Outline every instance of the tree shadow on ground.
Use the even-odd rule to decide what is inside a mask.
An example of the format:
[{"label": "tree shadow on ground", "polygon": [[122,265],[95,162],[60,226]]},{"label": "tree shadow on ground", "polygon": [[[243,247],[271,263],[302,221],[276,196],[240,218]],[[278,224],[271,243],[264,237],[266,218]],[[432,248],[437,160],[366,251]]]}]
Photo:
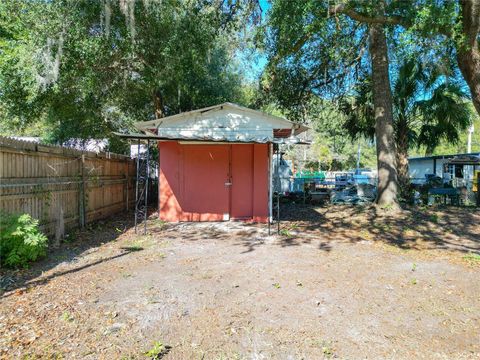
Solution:
[{"label": "tree shadow on ground", "polygon": [[441,249],[456,250],[464,252],[480,252],[480,209],[457,208],[451,207],[434,207],[430,208],[408,207],[397,213],[393,213],[388,210],[382,209],[372,205],[329,205],[322,207],[313,207],[307,208],[289,204],[284,206],[283,220],[286,227],[291,221],[300,229],[299,233],[312,233],[322,239],[347,242],[372,241],[380,241],[406,249]]},{"label": "tree shadow on ground", "polygon": [[132,213],[118,215],[109,219],[97,221],[86,226],[84,230],[74,230],[70,232],[69,237],[75,237],[75,240],[68,242],[62,242],[59,248],[51,249],[50,248],[46,258],[32,264],[30,268],[17,270],[4,269],[0,269],[1,280],[0,285],[0,297],[5,297],[13,293],[14,290],[44,285],[54,278],[71,273],[77,272],[127,255],[133,252],[144,250],[142,247],[132,246],[120,247],[117,253],[109,256],[96,259],[64,271],[57,271],[46,276],[41,276],[45,273],[63,263],[72,264],[82,257],[94,253],[97,248],[107,243],[116,241],[118,237],[134,226]]},{"label": "tree shadow on ground", "polygon": [[[382,209],[372,204],[340,205],[328,205],[318,206],[286,203],[281,205],[280,218],[280,228],[277,240],[272,243],[284,247],[308,245],[323,251],[330,251],[335,243],[380,242],[403,249],[421,250],[430,249],[480,253],[480,209],[455,208],[451,207],[434,207],[430,208],[408,207],[397,213]],[[250,252],[265,244],[264,240],[258,239],[257,231],[253,231],[238,239],[237,244],[247,248],[244,253]],[[275,222],[272,226],[272,234],[277,234],[277,225]]]}]

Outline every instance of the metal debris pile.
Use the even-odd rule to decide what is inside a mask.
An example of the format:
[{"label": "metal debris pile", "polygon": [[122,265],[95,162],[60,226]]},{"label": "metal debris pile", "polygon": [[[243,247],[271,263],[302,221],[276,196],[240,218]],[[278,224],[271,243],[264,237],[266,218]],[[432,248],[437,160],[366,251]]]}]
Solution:
[{"label": "metal debris pile", "polygon": [[376,196],[377,189],[376,186],[369,184],[356,184],[337,190],[332,190],[330,194],[330,202],[333,204],[340,204],[344,203],[349,204],[368,203],[373,202]]}]

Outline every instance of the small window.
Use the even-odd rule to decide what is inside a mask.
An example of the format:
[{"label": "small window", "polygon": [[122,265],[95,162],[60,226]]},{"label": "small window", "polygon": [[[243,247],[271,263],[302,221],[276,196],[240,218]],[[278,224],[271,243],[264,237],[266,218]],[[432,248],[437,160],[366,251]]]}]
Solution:
[{"label": "small window", "polygon": [[463,165],[455,165],[455,178],[464,178],[463,171]]}]

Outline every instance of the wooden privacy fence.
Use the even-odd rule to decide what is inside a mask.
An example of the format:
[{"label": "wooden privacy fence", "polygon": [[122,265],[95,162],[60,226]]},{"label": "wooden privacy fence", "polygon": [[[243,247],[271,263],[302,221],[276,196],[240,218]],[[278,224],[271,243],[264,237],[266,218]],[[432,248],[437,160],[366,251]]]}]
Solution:
[{"label": "wooden privacy fence", "polygon": [[49,235],[54,235],[58,239],[63,235],[64,229],[70,229],[74,227],[83,227],[86,223],[107,217],[112,214],[130,209],[135,205],[135,181],[136,169],[135,162],[127,156],[109,153],[94,153],[64,147],[50,146],[0,137],[0,210],[10,213],[27,213],[39,220],[43,231]]}]

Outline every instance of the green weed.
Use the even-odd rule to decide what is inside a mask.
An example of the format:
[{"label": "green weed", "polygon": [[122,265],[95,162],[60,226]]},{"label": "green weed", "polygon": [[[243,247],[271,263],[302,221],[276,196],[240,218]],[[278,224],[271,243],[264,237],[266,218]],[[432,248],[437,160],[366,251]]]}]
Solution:
[{"label": "green weed", "polygon": [[290,238],[293,236],[288,229],[281,229],[280,231],[280,235]]},{"label": "green weed", "polygon": [[153,346],[153,347],[144,353],[145,356],[153,360],[161,359],[162,357],[168,353],[170,347],[165,345],[161,342],[155,342]]},{"label": "green weed", "polygon": [[72,322],[74,321],[74,317],[67,311],[64,311],[62,315],[62,319],[67,322]]},{"label": "green weed", "polygon": [[39,221],[33,218],[28,214],[8,214],[0,211],[0,264],[5,266],[14,268],[27,267],[29,263],[45,256],[48,244],[48,238],[38,229]]},{"label": "green weed", "polygon": [[463,256],[463,259],[469,262],[469,263],[476,264],[480,264],[480,254],[474,253],[468,253],[467,255]]}]

